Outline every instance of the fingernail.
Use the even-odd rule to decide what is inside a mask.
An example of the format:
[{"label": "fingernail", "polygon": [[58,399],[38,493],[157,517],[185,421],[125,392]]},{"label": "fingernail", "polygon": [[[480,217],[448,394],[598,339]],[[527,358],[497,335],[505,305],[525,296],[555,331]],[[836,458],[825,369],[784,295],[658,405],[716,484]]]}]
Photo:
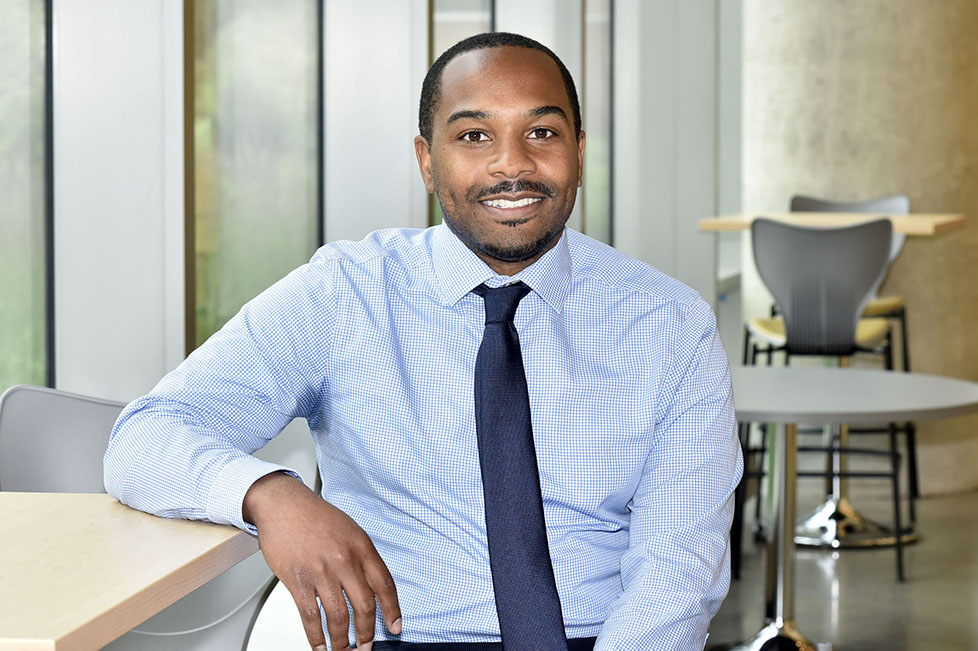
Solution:
[{"label": "fingernail", "polygon": [[371,651],[373,642],[371,641],[367,642],[360,644],[359,643],[357,648],[363,651]]},{"label": "fingernail", "polygon": [[324,645],[318,645],[314,647],[313,646],[313,651],[327,651],[327,647]]},{"label": "fingernail", "polygon": [[391,624],[390,629],[391,632],[396,635],[401,633],[402,618],[399,617]]}]

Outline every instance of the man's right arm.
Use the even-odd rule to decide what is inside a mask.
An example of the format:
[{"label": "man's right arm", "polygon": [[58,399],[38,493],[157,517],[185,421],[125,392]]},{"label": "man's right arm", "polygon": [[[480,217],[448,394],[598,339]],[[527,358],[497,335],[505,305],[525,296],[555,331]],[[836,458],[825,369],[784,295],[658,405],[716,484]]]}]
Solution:
[{"label": "man's right arm", "polygon": [[129,506],[165,517],[205,519],[255,532],[241,517],[241,506],[245,493],[260,477],[286,468],[257,459],[252,455],[296,417],[305,417],[314,426],[325,386],[334,311],[330,304],[332,292],[323,292],[322,271],[306,264],[252,300],[218,332],[158,383],[152,392],[128,405],[115,425],[104,460],[104,479],[107,492]]},{"label": "man's right arm", "polygon": [[294,471],[258,459],[251,454],[276,435],[295,417],[304,417],[315,427],[322,392],[327,390],[329,347],[336,312],[328,276],[307,264],[261,294],[168,376],[148,395],[133,402],[122,413],[114,429],[105,458],[104,473],[107,492],[129,506],[162,516],[209,520],[257,533],[266,562],[294,596],[311,646],[325,646],[317,595],[322,604],[334,650],[348,648],[349,619],[344,592],[353,606],[358,645],[368,650],[374,631],[376,596],[390,631],[400,633],[400,613],[393,579],[365,533],[353,520],[309,490]]}]

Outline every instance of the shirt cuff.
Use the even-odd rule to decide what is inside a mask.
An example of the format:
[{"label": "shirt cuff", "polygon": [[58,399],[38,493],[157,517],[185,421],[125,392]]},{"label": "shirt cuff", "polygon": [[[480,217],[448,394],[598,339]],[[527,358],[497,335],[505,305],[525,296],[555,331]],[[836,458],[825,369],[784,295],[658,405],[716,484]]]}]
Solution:
[{"label": "shirt cuff", "polygon": [[242,509],[244,497],[252,485],[259,479],[274,472],[283,471],[302,482],[302,477],[294,470],[285,466],[264,461],[250,455],[246,455],[229,462],[218,474],[212,483],[206,507],[207,517],[210,521],[220,524],[229,524],[239,528],[253,535],[257,535],[257,527],[243,520]]}]

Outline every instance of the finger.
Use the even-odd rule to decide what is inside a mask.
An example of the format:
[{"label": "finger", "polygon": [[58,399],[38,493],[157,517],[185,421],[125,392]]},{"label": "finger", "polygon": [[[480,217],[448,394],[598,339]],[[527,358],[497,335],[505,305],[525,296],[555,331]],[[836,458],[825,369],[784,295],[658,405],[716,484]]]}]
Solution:
[{"label": "finger", "polygon": [[323,579],[317,586],[317,590],[322,607],[326,617],[327,629],[333,651],[339,651],[350,648],[349,633],[349,613],[346,600],[343,595],[340,584],[330,579]]},{"label": "finger", "polygon": [[375,633],[376,611],[376,599],[361,570],[351,575],[343,582],[343,588],[353,610],[355,633],[358,647],[370,650]]},{"label": "finger", "polygon": [[310,587],[291,586],[286,584],[297,606],[305,633],[311,648],[317,651],[321,649],[325,650],[325,635],[323,630],[320,609],[316,597],[315,591]]},{"label": "finger", "polygon": [[364,574],[369,587],[374,593],[381,609],[385,623],[389,631],[396,635],[401,634],[401,615],[395,582],[382,558],[375,551],[374,558],[364,563]]}]

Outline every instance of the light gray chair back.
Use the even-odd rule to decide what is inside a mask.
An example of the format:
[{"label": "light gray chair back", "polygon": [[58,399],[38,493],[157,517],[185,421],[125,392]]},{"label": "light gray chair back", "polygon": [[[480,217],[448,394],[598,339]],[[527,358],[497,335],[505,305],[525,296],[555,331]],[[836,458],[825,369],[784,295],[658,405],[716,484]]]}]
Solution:
[{"label": "light gray chair back", "polygon": [[[868,213],[883,215],[905,215],[910,213],[910,199],[905,195],[892,195],[876,199],[852,201],[838,201],[822,199],[803,195],[796,195],[791,198],[790,207],[791,212],[823,212]],[[891,236],[891,242],[887,265],[892,264],[902,250],[906,240],[906,234],[894,232]],[[878,286],[871,294],[875,296]]]},{"label": "light gray chair back", "polygon": [[[103,459],[112,427],[125,404],[39,387],[19,385],[10,388],[0,396],[0,490],[31,492],[104,492]],[[245,648],[257,614],[277,580],[259,552],[241,562],[105,647],[109,651],[222,651]],[[293,467],[309,480],[316,477],[315,451],[307,429],[301,421],[296,421],[258,454],[263,458]]]},{"label": "light gray chair back", "polygon": [[0,398],[0,491],[104,493],[102,461],[112,428],[125,403],[103,400],[42,387],[19,385],[8,388]]},{"label": "light gray chair back", "polygon": [[805,228],[759,217],[752,222],[753,254],[759,274],[781,309],[786,329],[786,349],[789,354],[848,355],[858,349],[855,338],[857,323],[870,296],[869,292],[884,272],[892,230],[891,221],[883,219],[845,228]]}]

